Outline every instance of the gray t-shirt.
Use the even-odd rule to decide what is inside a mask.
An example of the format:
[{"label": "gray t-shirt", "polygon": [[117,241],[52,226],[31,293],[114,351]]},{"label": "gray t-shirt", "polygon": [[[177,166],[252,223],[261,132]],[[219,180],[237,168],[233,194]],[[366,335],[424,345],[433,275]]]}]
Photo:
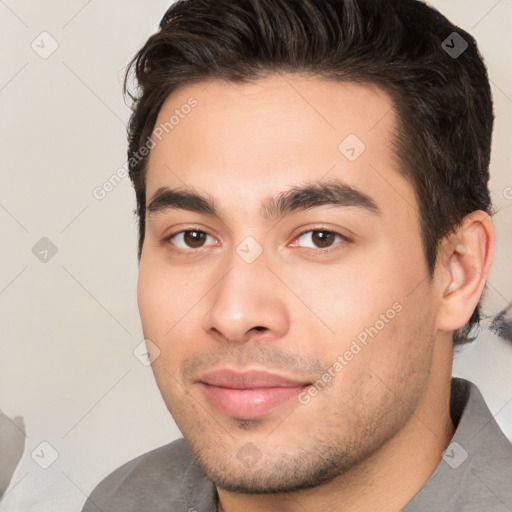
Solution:
[{"label": "gray t-shirt", "polygon": [[[512,512],[512,445],[494,419],[476,385],[464,379],[453,377],[451,383],[451,416],[456,430],[453,438],[434,472],[421,490],[417,493],[402,512]],[[103,480],[94,490],[81,512],[217,512],[217,493],[213,482],[200,470],[192,456],[184,439],[178,440],[142,455],[123,465]]]}]

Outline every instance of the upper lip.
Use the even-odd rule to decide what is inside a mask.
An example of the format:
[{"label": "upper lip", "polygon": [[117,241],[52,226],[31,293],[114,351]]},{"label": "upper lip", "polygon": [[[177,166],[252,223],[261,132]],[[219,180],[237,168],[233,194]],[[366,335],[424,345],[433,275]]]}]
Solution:
[{"label": "upper lip", "polygon": [[214,386],[236,389],[246,389],[272,387],[294,387],[305,386],[311,383],[304,380],[293,378],[267,371],[261,370],[252,370],[238,371],[222,368],[206,373],[196,380],[199,382]]}]

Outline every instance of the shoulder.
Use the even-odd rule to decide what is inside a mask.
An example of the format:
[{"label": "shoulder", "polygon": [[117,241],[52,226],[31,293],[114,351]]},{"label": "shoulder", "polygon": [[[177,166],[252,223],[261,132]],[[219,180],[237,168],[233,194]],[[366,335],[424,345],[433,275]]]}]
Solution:
[{"label": "shoulder", "polygon": [[81,512],[97,512],[98,508],[104,512],[137,511],[154,512],[170,510],[169,506],[174,505],[172,509],[186,512],[190,509],[205,510],[217,510],[213,507],[216,494],[214,485],[201,471],[194,460],[184,439],[179,439],[171,443],[148,452],[124,464],[101,481],[93,491],[84,506]]},{"label": "shoulder", "polygon": [[512,510],[512,444],[501,429],[486,403],[482,394],[474,383],[467,381],[470,393],[470,397],[462,417],[463,428],[454,437],[449,455],[453,457],[449,468],[451,472],[461,472],[460,483],[453,497],[454,502],[468,507],[468,510],[476,510],[477,503],[486,510]]},{"label": "shoulder", "polygon": [[442,510],[446,512],[478,512],[482,510],[497,512],[512,511],[512,444],[501,430],[477,386],[468,380],[460,378],[453,378],[451,392],[451,414],[456,430],[451,442],[443,454],[438,466],[425,485],[403,511],[412,512],[431,510]]}]

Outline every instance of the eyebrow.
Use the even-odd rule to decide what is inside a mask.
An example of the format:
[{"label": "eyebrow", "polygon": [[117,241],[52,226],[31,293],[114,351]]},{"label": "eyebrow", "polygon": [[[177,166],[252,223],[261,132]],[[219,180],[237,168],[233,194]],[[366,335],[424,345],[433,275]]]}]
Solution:
[{"label": "eyebrow", "polygon": [[[270,197],[265,198],[260,209],[260,215],[264,218],[270,220],[281,218],[293,212],[302,211],[321,206],[344,207],[357,207],[379,216],[381,211],[375,202],[370,196],[339,180],[321,183],[314,182],[303,185],[296,185],[289,189]],[[209,215],[222,221],[222,215],[214,198],[207,194],[203,195],[192,188],[181,188],[173,189],[166,187],[161,187],[153,195],[147,207],[147,211],[152,214],[178,209]]]}]

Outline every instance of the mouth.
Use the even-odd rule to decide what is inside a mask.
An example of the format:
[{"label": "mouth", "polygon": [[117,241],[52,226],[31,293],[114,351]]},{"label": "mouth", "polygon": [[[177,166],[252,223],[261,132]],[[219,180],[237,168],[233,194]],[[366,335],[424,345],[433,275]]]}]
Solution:
[{"label": "mouth", "polygon": [[200,377],[197,382],[206,398],[217,410],[226,415],[241,419],[251,419],[263,416],[279,406],[289,401],[310,385],[311,383],[304,380],[296,379],[270,372],[257,370],[252,370],[241,372],[228,369],[220,369],[210,372]]}]

